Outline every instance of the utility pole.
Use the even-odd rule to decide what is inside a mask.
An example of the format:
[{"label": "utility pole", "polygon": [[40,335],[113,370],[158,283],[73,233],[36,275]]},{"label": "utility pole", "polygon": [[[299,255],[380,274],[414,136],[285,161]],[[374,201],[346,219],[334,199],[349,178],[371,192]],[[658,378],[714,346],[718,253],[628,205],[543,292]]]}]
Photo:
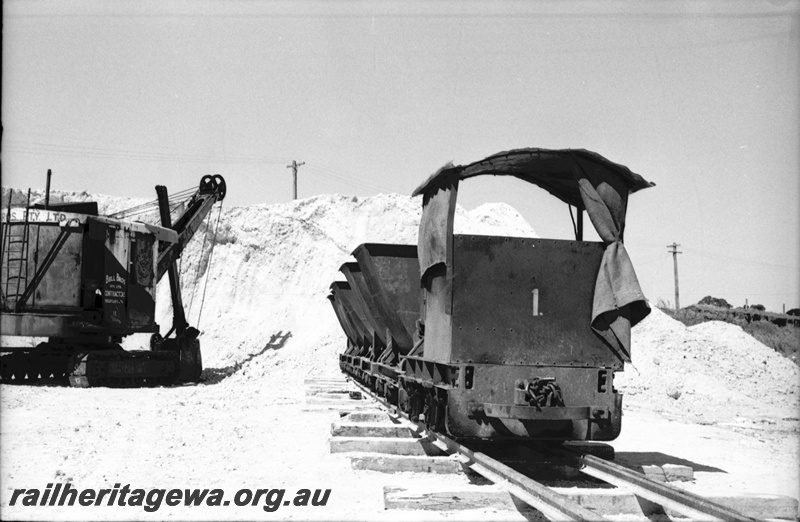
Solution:
[{"label": "utility pole", "polygon": [[52,173],[51,169],[48,169],[47,172],[46,190],[45,203],[45,210],[49,209],[50,191],[50,185]]},{"label": "utility pole", "polygon": [[677,254],[682,253],[682,252],[677,251],[677,247],[681,245],[674,242],[672,245],[667,245],[667,247],[673,255],[674,267],[674,277],[675,299],[675,311],[679,310],[679,288],[678,275]]},{"label": "utility pole", "polygon": [[296,200],[297,198],[297,171],[298,167],[304,165],[304,162],[297,163],[294,159],[291,164],[286,167],[291,168],[293,172],[293,185],[294,189],[293,194],[293,199]]}]

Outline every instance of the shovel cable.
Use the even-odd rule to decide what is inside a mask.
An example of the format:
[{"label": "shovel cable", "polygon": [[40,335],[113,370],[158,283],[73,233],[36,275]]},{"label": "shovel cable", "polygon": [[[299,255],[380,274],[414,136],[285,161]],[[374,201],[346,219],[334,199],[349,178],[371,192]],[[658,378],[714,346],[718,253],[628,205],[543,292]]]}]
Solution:
[{"label": "shovel cable", "polygon": [[222,202],[220,202],[217,221],[215,226],[213,239],[210,252],[208,264],[206,272],[206,280],[204,285],[202,297],[201,298],[200,309],[198,314],[197,327],[198,331],[200,328],[200,320],[202,313],[206,292],[208,282],[212,265],[213,253],[216,245],[216,241],[219,223],[221,215],[222,207]]},{"label": "shovel cable", "polygon": [[[157,210],[158,206],[157,200],[152,200],[141,204],[137,205],[109,214],[107,217],[118,219],[128,218]],[[195,192],[195,188],[189,188],[174,193],[168,197],[171,204],[171,210],[172,210]]]},{"label": "shovel cable", "polygon": [[[203,238],[203,243],[200,249],[195,267],[195,272],[199,272],[200,265],[202,260],[202,256],[204,252],[208,234],[209,224],[211,213],[209,212],[205,219],[206,230],[204,231]],[[187,318],[191,313],[194,297],[198,288],[194,284],[189,303],[187,314]],[[210,267],[210,254],[209,256],[209,264],[206,268],[206,275]],[[212,253],[213,251],[213,243],[212,245]],[[192,267],[188,267],[189,270]]]}]

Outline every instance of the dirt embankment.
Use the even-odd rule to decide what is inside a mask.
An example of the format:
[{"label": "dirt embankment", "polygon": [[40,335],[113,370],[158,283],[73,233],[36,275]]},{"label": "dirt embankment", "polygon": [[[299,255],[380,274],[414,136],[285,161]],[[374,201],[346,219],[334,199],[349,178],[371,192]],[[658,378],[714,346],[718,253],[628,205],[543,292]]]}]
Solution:
[{"label": "dirt embankment", "polygon": [[[332,361],[344,343],[344,336],[325,297],[331,282],[342,278],[337,268],[351,259],[350,252],[362,242],[416,243],[421,207],[420,198],[390,194],[364,198],[333,195],[319,196],[283,204],[240,207],[223,206],[220,214],[215,208],[184,253],[180,263],[184,303],[190,323],[199,326],[207,378],[260,379],[273,372],[275,365],[289,364],[305,374],[339,372]],[[619,377],[618,386],[632,398],[638,397],[659,411],[707,422],[723,422],[740,417],[797,418],[799,377],[798,367],[743,332],[738,326],[714,321],[687,327],[654,308],[652,315],[633,330],[633,361]],[[455,225],[458,232],[536,237],[534,230],[507,204],[487,204],[468,212],[458,208]],[[98,200],[101,213],[109,213],[143,203],[142,201],[81,193],[54,192],[50,201]],[[166,329],[171,323],[169,290],[165,277],[158,289],[158,322]],[[135,335],[124,342],[129,349],[146,346],[148,340]],[[40,191],[31,200],[44,199]]]},{"label": "dirt embankment", "polygon": [[633,329],[633,363],[628,365],[618,384],[623,391],[648,403],[656,410],[680,417],[687,417],[703,423],[731,422],[741,419],[797,422],[800,396],[800,370],[797,365],[747,334],[738,326],[719,321],[711,321],[688,327],[654,307],[651,315]]}]

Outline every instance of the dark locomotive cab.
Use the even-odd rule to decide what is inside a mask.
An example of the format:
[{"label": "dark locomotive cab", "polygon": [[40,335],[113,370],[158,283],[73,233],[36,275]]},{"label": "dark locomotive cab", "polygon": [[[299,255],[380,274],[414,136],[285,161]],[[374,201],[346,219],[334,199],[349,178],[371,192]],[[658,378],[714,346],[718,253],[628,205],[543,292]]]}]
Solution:
[{"label": "dark locomotive cab", "polygon": [[[414,192],[424,196],[419,238],[419,255],[423,304],[421,312],[425,340],[404,360],[401,406],[433,427],[456,437],[501,438],[506,436],[561,440],[613,440],[621,429],[621,395],[613,388],[613,376],[630,358],[630,327],[650,312],[621,241],[628,193],[652,185],[628,169],[587,151],[554,151],[527,149],[498,154],[465,167],[445,166]],[[454,234],[453,225],[459,181],[482,174],[512,175],[544,188],[578,210],[577,240],[563,240]],[[587,210],[602,242],[580,241],[583,210]]]},{"label": "dark locomotive cab", "polygon": [[[394,245],[362,245],[353,252],[359,263],[347,263],[340,268],[350,284],[334,283],[330,299],[348,339],[348,349],[340,358],[340,367],[403,410],[410,418],[456,438],[500,439],[510,437],[543,440],[612,440],[620,434],[622,396],[613,387],[614,374],[630,361],[630,329],[650,312],[622,241],[628,195],[653,184],[622,166],[586,150],[519,149],[500,153],[466,166],[447,165],[428,178],[413,194],[424,196],[417,248]],[[454,234],[454,222],[459,182],[479,175],[508,175],[539,186],[577,211],[574,240]],[[582,241],[584,211],[589,217],[601,241]]]}]

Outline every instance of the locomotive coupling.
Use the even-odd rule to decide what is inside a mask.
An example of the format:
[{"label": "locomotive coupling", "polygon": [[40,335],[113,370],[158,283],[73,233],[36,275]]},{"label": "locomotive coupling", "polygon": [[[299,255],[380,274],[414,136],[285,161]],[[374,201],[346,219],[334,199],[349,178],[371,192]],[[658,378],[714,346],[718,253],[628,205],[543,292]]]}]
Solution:
[{"label": "locomotive coupling", "polygon": [[538,407],[543,407],[564,406],[561,390],[554,378],[550,377],[541,378],[535,377],[530,380],[519,380],[515,381],[515,404],[522,405],[528,405]]}]

